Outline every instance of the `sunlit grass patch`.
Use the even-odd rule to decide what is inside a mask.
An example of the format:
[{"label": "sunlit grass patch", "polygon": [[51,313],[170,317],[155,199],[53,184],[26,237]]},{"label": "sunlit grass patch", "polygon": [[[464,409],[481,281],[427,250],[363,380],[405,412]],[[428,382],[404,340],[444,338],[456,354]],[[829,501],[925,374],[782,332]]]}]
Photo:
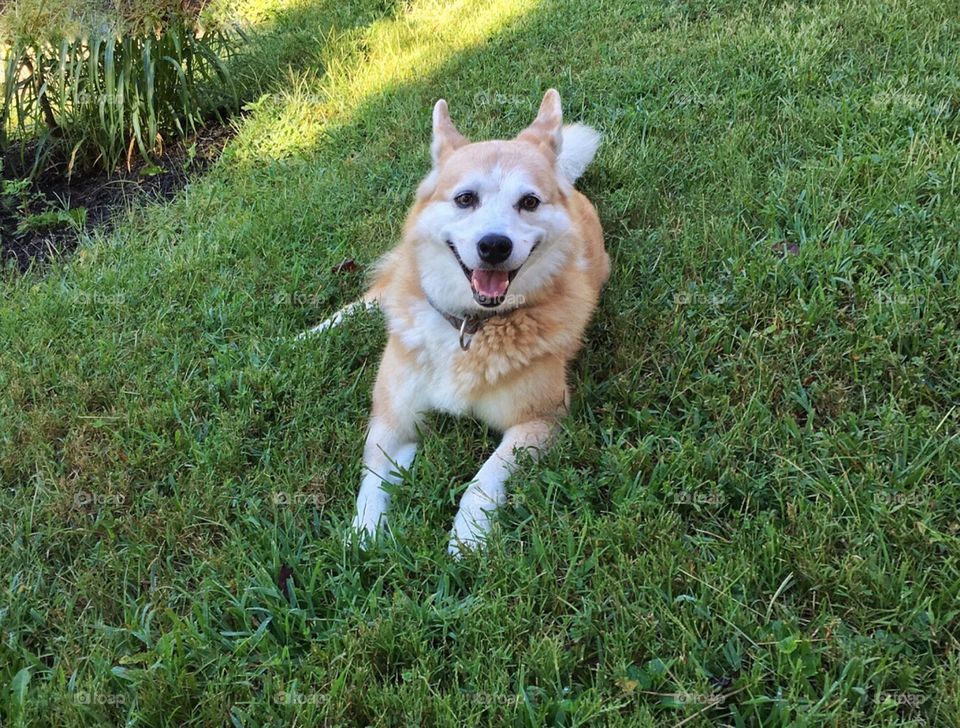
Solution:
[{"label": "sunlit grass patch", "polygon": [[322,74],[290,73],[279,89],[247,107],[253,113],[230,152],[229,160],[256,162],[310,152],[318,145],[329,128],[352,123],[354,114],[366,103],[399,84],[414,82],[435,72],[459,53],[479,45],[536,8],[535,4],[513,3],[506,0],[479,4],[466,1],[452,4],[438,1],[414,5],[407,11],[377,20],[368,26],[343,30],[334,28],[322,39],[323,47],[317,55]]}]

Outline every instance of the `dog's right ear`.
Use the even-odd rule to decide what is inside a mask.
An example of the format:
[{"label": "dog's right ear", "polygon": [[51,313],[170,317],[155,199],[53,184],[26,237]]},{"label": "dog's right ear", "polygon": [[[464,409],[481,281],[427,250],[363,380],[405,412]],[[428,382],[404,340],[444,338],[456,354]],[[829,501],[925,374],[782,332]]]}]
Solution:
[{"label": "dog's right ear", "polygon": [[438,167],[444,158],[459,147],[465,145],[467,141],[454,126],[450,118],[447,104],[445,100],[439,99],[433,110],[433,133],[431,149],[434,167]]}]

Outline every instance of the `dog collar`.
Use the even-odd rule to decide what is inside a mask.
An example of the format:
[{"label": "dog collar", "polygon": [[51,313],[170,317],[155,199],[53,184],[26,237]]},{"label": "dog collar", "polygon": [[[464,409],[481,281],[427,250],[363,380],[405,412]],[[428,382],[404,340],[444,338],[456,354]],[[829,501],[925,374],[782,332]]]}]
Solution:
[{"label": "dog collar", "polygon": [[460,317],[443,310],[427,297],[428,302],[453,328],[459,332],[459,343],[462,350],[467,351],[470,347],[473,338],[483,327],[488,320],[499,314],[499,312],[491,312],[490,314],[477,316],[473,315],[467,315]]}]

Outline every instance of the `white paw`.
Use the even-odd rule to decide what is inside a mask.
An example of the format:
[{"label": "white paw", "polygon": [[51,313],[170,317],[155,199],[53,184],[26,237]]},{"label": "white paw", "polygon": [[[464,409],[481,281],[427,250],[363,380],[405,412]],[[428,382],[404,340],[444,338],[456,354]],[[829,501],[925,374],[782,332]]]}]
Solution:
[{"label": "white paw", "polygon": [[455,519],[448,547],[448,552],[457,559],[461,558],[463,552],[481,549],[485,544],[492,525],[491,518],[493,510],[487,511],[477,508],[466,509],[461,507]]},{"label": "white paw", "polygon": [[369,518],[364,518],[358,513],[353,520],[348,535],[348,539],[352,541],[356,538],[361,548],[367,548],[375,542],[378,531],[385,526],[385,518],[381,517],[377,519]]}]

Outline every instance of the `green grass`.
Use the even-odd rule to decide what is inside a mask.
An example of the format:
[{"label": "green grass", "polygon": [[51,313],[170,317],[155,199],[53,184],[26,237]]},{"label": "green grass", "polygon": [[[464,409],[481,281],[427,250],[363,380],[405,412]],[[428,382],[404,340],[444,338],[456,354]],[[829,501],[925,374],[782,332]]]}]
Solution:
[{"label": "green grass", "polygon": [[[266,21],[291,32],[290,69],[267,64],[264,89],[216,169],[167,205],[137,208],[114,231],[87,238],[73,261],[25,275],[9,271],[0,285],[0,721],[5,725],[425,725],[515,724],[947,726],[960,724],[958,483],[960,479],[960,206],[960,24],[952,2],[577,1],[319,5],[291,0],[264,11]],[[383,337],[381,321],[360,317],[316,343],[295,346],[292,336],[359,294],[364,272],[330,272],[347,257],[367,266],[396,240],[416,183],[428,166],[429,105],[443,95],[461,129],[473,138],[514,134],[530,120],[546,87],[560,89],[567,115],[602,129],[605,144],[580,185],[598,206],[615,266],[585,348],[573,369],[574,405],[560,442],[541,463],[522,468],[489,552],[455,563],[446,556],[446,536],[461,491],[497,438],[470,421],[437,417],[393,503],[395,539],[364,555],[343,544],[356,490],[369,393]]]}]

